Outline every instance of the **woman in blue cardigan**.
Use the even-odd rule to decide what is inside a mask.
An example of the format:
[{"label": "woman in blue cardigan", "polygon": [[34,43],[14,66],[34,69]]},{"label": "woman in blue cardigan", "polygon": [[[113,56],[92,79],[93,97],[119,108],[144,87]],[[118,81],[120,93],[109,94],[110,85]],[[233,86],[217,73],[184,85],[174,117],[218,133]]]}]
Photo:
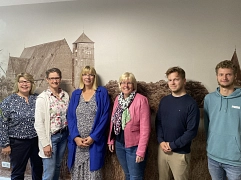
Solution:
[{"label": "woman in blue cardigan", "polygon": [[68,109],[67,117],[68,121],[69,130],[70,134],[68,140],[68,168],[70,169],[72,180],[89,180],[93,179],[97,180],[101,179],[101,172],[100,170],[104,163],[104,160],[106,148],[106,144],[107,140],[105,135],[106,131],[109,121],[109,109],[110,105],[108,93],[106,88],[97,85],[97,75],[94,67],[87,66],[82,69],[81,74],[80,83],[80,87],[73,92]]}]

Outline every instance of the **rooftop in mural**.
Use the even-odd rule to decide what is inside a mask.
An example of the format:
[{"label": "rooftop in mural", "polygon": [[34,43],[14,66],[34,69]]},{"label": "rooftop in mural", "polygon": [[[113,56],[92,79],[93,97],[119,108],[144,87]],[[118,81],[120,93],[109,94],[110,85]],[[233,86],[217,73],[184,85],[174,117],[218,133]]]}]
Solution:
[{"label": "rooftop in mural", "polygon": [[87,37],[84,32],[81,34],[81,36],[72,44],[79,43],[95,43]]}]

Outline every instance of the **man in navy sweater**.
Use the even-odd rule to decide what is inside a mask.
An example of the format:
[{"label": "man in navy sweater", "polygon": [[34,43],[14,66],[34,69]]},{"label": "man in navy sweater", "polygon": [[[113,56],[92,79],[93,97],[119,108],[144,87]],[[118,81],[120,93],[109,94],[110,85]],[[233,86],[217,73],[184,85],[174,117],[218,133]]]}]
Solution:
[{"label": "man in navy sweater", "polygon": [[197,134],[199,124],[200,116],[199,108],[196,102],[190,95],[186,94],[185,86],[186,82],[185,76],[185,72],[182,68],[178,67],[172,67],[167,70],[166,74],[168,81],[168,85],[172,93],[162,98],[160,102],[159,107],[156,118],[156,122],[157,138],[160,145],[158,149],[158,160],[159,180],[169,180],[173,176],[175,180],[188,180],[189,176],[190,162],[190,149],[191,143]]}]

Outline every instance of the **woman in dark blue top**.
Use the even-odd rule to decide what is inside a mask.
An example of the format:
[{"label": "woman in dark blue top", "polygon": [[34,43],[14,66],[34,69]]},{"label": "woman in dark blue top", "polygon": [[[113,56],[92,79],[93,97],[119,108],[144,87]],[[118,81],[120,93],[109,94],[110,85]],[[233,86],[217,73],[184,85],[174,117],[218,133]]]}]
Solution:
[{"label": "woman in dark blue top", "polygon": [[34,93],[34,81],[33,76],[27,73],[22,73],[17,75],[16,80],[14,87],[14,93],[9,96],[2,101],[0,105],[1,114],[0,118],[1,122],[1,129],[0,144],[2,148],[2,154],[10,156],[10,161],[12,168],[11,179],[24,179],[24,175],[26,168],[27,163],[29,158],[31,163],[32,173],[32,180],[42,180],[42,161],[38,154],[38,141],[36,132],[34,128],[34,123],[35,119],[34,116],[36,96]]}]

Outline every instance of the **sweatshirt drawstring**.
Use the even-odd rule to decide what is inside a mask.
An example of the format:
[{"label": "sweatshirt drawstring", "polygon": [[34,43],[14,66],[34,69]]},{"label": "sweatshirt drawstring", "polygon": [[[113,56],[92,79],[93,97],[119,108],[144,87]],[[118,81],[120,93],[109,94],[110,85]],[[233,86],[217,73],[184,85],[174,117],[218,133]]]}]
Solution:
[{"label": "sweatshirt drawstring", "polygon": [[225,98],[226,102],[225,113],[227,113],[228,109],[228,100],[229,99]]},{"label": "sweatshirt drawstring", "polygon": [[221,95],[220,98],[220,102],[221,100],[220,105],[219,111],[221,111],[222,107],[222,101],[223,97]]},{"label": "sweatshirt drawstring", "polygon": [[228,108],[228,98],[223,98],[225,97],[221,96],[221,101],[220,99],[221,103],[220,101],[220,107],[219,111],[223,110],[222,109],[222,102],[226,103],[226,105],[224,107],[224,112],[226,112],[227,114]]}]

